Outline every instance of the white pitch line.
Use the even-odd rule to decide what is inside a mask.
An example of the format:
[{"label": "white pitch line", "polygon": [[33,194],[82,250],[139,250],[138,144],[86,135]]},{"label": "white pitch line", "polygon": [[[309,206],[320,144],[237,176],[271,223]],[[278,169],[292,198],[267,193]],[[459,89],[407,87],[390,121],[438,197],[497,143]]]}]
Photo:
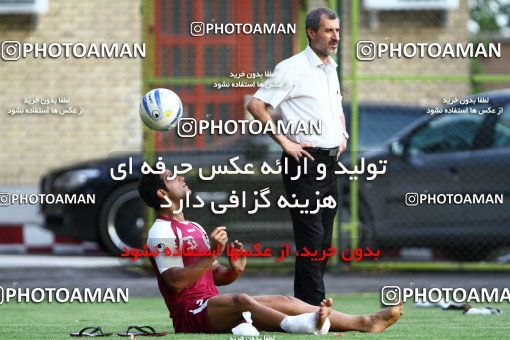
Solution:
[{"label": "white pitch line", "polygon": [[141,265],[143,261],[139,260],[130,263],[129,259],[112,257],[82,256],[66,256],[44,255],[0,255],[0,269],[27,268],[95,268],[118,267],[133,265]]}]

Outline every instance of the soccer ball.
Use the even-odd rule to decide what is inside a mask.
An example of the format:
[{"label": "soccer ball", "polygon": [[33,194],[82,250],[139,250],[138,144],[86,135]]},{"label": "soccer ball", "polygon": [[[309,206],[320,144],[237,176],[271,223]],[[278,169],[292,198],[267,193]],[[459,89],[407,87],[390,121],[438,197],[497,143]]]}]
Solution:
[{"label": "soccer ball", "polygon": [[183,110],[182,102],[181,101],[177,94],[170,90],[162,88],[158,88],[150,91],[144,95],[140,104],[139,112],[141,119],[146,126],[153,130],[164,131],[175,127],[182,116]]}]

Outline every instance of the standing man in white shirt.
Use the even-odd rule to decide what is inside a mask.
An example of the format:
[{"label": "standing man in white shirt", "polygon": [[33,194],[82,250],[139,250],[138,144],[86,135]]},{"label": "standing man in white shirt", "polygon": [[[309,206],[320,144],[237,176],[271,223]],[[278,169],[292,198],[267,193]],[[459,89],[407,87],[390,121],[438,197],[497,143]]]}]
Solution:
[{"label": "standing man in white shirt", "polygon": [[[288,166],[288,173],[282,175],[287,197],[301,202],[307,198],[311,202],[308,210],[315,211],[317,200],[331,195],[338,202],[337,176],[334,172],[338,167],[338,157],[346,148],[348,136],[341,102],[342,98],[336,69],[338,64],[330,57],[336,54],[339,42],[340,22],[335,12],[327,8],[319,8],[311,11],[306,18],[306,32],[309,43],[305,50],[290,58],[282,61],[276,66],[272,77],[266,81],[268,86],[260,88],[249,103],[248,108],[253,117],[265,124],[271,121],[268,106],[281,110],[283,122],[287,123],[301,121],[321,121],[322,134],[307,134],[301,133],[293,135],[272,134],[271,137],[283,148],[282,165],[287,158]],[[305,214],[297,208],[290,209],[297,249],[306,248],[313,251],[318,250],[320,254],[331,245],[334,219],[337,209],[321,208],[316,214]],[[296,257],[294,288],[295,297],[313,305],[318,305],[325,297],[325,290],[323,278],[328,261],[313,261],[306,257]],[[303,165],[305,156],[307,159],[307,175],[301,174],[297,180],[290,180],[297,175],[298,167]],[[317,180],[318,175],[317,168],[318,164],[324,164],[328,172],[324,179]],[[280,87],[270,87],[271,84],[284,85]]]}]

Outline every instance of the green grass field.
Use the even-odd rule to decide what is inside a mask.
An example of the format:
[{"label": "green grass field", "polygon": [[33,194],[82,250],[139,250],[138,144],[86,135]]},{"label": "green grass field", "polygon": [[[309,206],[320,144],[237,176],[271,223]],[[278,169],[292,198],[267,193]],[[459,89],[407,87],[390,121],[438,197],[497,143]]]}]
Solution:
[{"label": "green grass field", "polygon": [[[101,326],[104,331],[115,332],[125,331],[129,325],[150,325],[161,331],[173,332],[167,310],[161,298],[130,298],[129,304],[58,304],[54,303],[28,304],[9,303],[0,306],[0,339],[45,339],[70,338],[68,332],[77,331],[86,326]],[[461,311],[443,311],[439,309],[420,309],[408,304],[404,308],[405,314],[399,322],[382,334],[368,334],[353,332],[343,333],[348,337],[370,337],[376,339],[417,339],[446,339],[487,338],[499,339],[510,338],[510,309],[506,304],[498,307],[503,309],[503,315],[494,316],[463,315]],[[335,309],[355,314],[370,313],[379,310],[379,294],[354,294],[352,295],[333,295]],[[228,339],[233,334],[203,335],[184,334],[180,335],[170,334],[165,338],[194,339]],[[274,336],[274,339],[311,338],[311,336],[301,336],[278,333],[261,333],[261,340],[264,334]],[[334,337],[331,333],[327,337]]]}]

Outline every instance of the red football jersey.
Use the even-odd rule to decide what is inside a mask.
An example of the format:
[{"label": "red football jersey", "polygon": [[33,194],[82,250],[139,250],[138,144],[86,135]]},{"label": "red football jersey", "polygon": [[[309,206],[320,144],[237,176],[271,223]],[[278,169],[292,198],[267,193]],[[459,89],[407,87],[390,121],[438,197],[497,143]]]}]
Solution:
[{"label": "red football jersey", "polygon": [[[207,305],[202,303],[213,296],[219,295],[213,277],[212,271],[210,268],[196,281],[178,293],[172,292],[166,285],[161,274],[166,270],[173,267],[185,267],[190,265],[202,258],[195,256],[168,256],[163,253],[167,246],[174,253],[175,249],[192,249],[195,251],[207,251],[210,247],[209,239],[207,234],[203,228],[197,223],[188,221],[186,222],[181,222],[159,215],[150,230],[148,236],[148,244],[150,249],[156,249],[160,252],[158,256],[150,258],[153,267],[157,277],[159,289],[165,301],[175,325],[179,323],[179,320],[183,313],[191,313],[196,314],[203,310]],[[196,309],[184,310],[182,309],[189,309],[190,304],[194,306],[196,305]]]}]

